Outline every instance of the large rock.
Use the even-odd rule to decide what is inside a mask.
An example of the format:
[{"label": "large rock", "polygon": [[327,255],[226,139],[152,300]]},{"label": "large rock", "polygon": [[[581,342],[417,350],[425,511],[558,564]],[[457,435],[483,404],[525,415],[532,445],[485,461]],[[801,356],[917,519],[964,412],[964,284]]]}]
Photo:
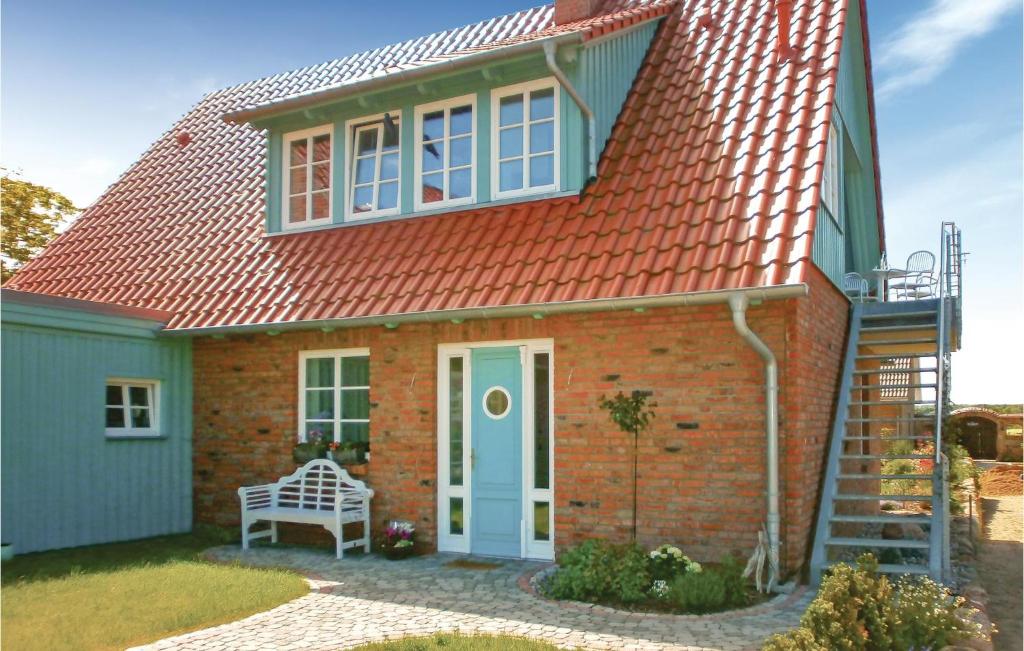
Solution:
[{"label": "large rock", "polygon": [[928,540],[928,535],[920,525],[912,523],[886,523],[882,529],[882,538],[886,539],[895,540],[903,539],[910,540]]}]

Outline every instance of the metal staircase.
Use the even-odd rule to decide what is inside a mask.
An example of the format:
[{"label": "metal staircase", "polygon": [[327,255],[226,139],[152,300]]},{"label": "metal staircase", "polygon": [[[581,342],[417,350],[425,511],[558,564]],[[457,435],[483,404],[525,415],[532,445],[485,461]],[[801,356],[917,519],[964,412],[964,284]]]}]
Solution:
[{"label": "metal staircase", "polygon": [[818,584],[825,569],[838,562],[851,562],[864,551],[870,551],[880,560],[880,570],[888,574],[924,574],[941,581],[948,577],[948,479],[942,447],[942,421],[948,409],[948,355],[959,343],[960,264],[959,231],[953,224],[944,224],[936,299],[854,304],[850,320],[848,341],[811,557],[811,581]]}]

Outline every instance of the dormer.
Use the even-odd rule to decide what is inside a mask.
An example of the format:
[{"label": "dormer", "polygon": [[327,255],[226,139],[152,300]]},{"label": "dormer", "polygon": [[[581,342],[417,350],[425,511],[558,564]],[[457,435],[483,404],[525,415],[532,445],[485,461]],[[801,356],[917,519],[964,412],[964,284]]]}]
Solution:
[{"label": "dormer", "polygon": [[[280,98],[226,115],[227,121],[248,123],[267,132],[266,232],[274,234],[348,225],[579,194],[596,169],[597,161],[660,22],[672,5],[665,3],[622,21],[620,15],[562,22],[556,5],[552,26],[527,39],[474,47],[470,42],[464,52],[411,64],[402,62],[405,44],[378,51],[376,67],[360,76],[309,92]],[[571,10],[590,13],[592,3],[582,2]]]}]

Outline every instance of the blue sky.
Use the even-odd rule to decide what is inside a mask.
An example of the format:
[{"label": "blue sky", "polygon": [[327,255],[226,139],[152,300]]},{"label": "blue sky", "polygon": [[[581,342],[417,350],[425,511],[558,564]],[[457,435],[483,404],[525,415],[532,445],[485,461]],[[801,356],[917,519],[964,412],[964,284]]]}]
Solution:
[{"label": "blue sky", "polygon": [[[397,0],[385,4],[310,0],[302,2],[165,0],[131,1],[5,0],[0,37],[2,79],[0,165],[67,194],[80,205],[88,205],[164,131],[207,91],[538,4],[538,0],[432,2]],[[940,221],[954,219],[962,226],[969,258],[965,269],[965,349],[956,355],[952,394],[956,402],[1020,402],[1024,396],[1022,329],[1024,314],[1022,148],[1022,0],[868,0],[877,100],[879,141],[890,259],[895,263],[917,248],[937,249]]]}]

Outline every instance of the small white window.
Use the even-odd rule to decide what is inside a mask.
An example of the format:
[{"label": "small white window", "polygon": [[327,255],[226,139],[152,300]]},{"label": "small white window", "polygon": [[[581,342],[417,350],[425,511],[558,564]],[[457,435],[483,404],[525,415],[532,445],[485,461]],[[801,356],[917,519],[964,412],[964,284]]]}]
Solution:
[{"label": "small white window", "polygon": [[492,90],[492,139],[494,150],[492,173],[492,192],[495,199],[557,190],[559,186],[559,87],[552,78],[524,84]]},{"label": "small white window", "polygon": [[395,214],[399,212],[401,156],[400,151],[400,120],[396,114],[386,113],[379,116],[350,123],[351,143],[350,147],[348,211],[351,216],[358,219]]},{"label": "small white window", "polygon": [[283,194],[282,225],[284,229],[306,227],[331,222],[332,191],[331,187],[332,165],[332,125],[320,127],[285,134],[283,138]]},{"label": "small white window", "polygon": [[839,140],[838,131],[834,125],[830,123],[822,188],[822,199],[832,216],[838,220],[839,216],[840,200]]},{"label": "small white window", "polygon": [[158,389],[158,381],[109,379],[106,384],[105,415],[105,434],[110,437],[137,436],[159,436]]},{"label": "small white window", "polygon": [[433,104],[416,107],[416,174],[415,209],[420,210],[465,204],[474,202],[476,177],[475,164],[475,94]]},{"label": "small white window", "polygon": [[303,441],[314,431],[326,440],[349,444],[365,453],[369,448],[369,391],[370,387],[369,350],[364,348],[314,351],[304,351],[299,353],[299,435]]}]

